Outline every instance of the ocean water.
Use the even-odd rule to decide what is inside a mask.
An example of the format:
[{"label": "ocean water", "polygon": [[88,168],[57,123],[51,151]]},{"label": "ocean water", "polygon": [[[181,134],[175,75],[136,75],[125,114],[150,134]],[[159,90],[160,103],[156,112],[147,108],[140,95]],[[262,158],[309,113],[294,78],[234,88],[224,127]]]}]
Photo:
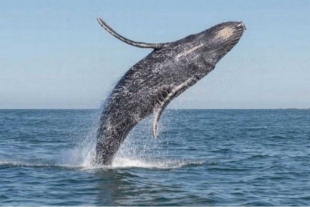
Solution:
[{"label": "ocean water", "polygon": [[310,205],[310,110],[169,110],[165,112],[160,122],[158,139],[152,138],[152,117],[143,121],[128,136],[111,167],[106,167],[94,164],[96,127],[100,111],[96,110],[0,110],[0,206],[25,205],[270,205]]}]

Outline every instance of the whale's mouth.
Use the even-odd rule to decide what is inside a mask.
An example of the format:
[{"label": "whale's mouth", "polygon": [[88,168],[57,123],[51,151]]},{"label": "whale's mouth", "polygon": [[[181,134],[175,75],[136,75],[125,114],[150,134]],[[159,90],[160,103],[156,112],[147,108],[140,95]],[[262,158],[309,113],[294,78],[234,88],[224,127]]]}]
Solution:
[{"label": "whale's mouth", "polygon": [[244,31],[245,30],[247,29],[245,24],[243,23],[245,22],[241,22],[236,26],[238,27],[242,27]]}]

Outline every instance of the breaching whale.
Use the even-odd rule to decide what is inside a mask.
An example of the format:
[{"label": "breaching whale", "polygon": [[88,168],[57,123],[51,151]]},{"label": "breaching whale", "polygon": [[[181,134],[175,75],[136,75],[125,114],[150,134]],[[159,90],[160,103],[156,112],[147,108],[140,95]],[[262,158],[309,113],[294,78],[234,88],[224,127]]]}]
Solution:
[{"label": "breaching whale", "polygon": [[101,18],[96,19],[102,27],[115,37],[128,44],[137,47],[154,49],[151,53],[130,68],[118,82],[105,102],[101,116],[99,126],[97,132],[96,161],[98,164],[111,165],[114,157],[127,135],[137,123],[154,112],[153,134],[156,139],[157,134],[158,122],[165,108],[171,101],[214,69],[217,62],[235,46],[238,42],[246,28],[243,22],[226,22],[219,24],[199,33],[195,34],[173,42],[163,43],[146,43],[133,41],[122,36],[105,23]]}]

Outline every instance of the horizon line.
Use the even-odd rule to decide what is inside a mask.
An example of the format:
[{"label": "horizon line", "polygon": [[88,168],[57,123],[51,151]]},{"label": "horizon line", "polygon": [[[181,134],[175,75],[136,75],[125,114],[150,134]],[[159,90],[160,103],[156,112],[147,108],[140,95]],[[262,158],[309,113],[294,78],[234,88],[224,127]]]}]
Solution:
[{"label": "horizon line", "polygon": [[[310,110],[310,108],[303,108],[289,107],[287,108],[177,108],[165,109],[168,110]],[[100,108],[0,108],[0,110],[100,110]]]}]

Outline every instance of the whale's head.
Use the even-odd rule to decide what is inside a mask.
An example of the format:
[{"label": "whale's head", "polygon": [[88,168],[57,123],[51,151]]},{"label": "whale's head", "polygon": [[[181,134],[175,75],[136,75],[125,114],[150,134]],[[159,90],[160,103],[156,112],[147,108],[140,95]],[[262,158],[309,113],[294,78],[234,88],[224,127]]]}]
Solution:
[{"label": "whale's head", "polygon": [[246,28],[244,22],[226,22],[217,25],[209,29],[197,34],[196,40],[202,47],[201,54],[203,59],[207,60],[210,64],[214,65],[225,55],[237,44],[240,39]]},{"label": "whale's head", "polygon": [[226,22],[221,24],[220,24],[213,27],[205,31],[200,34],[201,36],[201,44],[203,44],[203,55],[206,58],[210,59],[210,63],[214,64],[214,65],[225,55],[237,44],[246,28],[244,23],[242,22]]},{"label": "whale's head", "polygon": [[220,59],[226,54],[237,44],[240,39],[246,28],[244,22],[224,22],[197,34],[191,35],[177,42],[177,45],[181,43],[184,45],[183,50],[176,56],[176,60],[185,60],[194,63],[198,63],[202,61],[208,65],[215,66]]}]

